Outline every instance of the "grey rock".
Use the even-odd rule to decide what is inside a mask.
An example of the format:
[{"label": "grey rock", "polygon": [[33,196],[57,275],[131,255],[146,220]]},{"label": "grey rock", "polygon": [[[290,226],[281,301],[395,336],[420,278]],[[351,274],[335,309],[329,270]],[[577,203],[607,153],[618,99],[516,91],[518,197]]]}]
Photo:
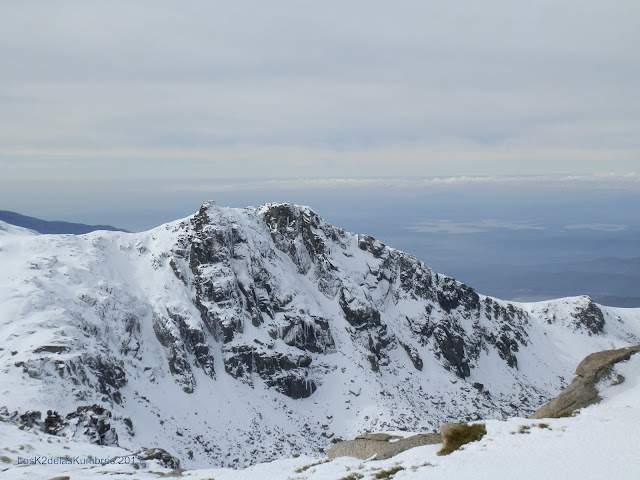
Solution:
[{"label": "grey rock", "polygon": [[158,460],[161,465],[166,468],[170,468],[176,470],[180,468],[180,461],[174,457],[165,450],[161,448],[151,448],[137,454],[140,460]]},{"label": "grey rock", "polygon": [[367,459],[375,456],[376,461],[390,458],[400,453],[412,448],[425,445],[438,444],[442,442],[440,434],[420,434],[405,438],[401,438],[396,435],[383,434],[376,434],[362,435],[353,440],[338,443],[330,449],[328,455],[329,459],[346,456],[361,459]]},{"label": "grey rock", "polygon": [[[40,411],[27,411],[27,412],[19,416],[20,424],[28,428],[40,426],[41,422],[41,417],[42,415]],[[13,415],[16,416],[17,412]]]},{"label": "grey rock", "polygon": [[[93,405],[78,406],[75,412],[69,413],[66,417],[66,422],[74,420],[76,424],[76,428],[82,431],[88,437],[90,442],[99,445],[111,445],[118,446],[118,436],[115,428],[111,425],[112,419],[112,412],[101,406],[95,404]],[[52,424],[52,428],[64,429],[64,425],[56,425],[56,419],[50,419],[48,415],[47,420]]]},{"label": "grey rock", "polygon": [[0,421],[5,421],[16,424],[21,428],[34,428],[50,435],[73,437],[74,438],[84,435],[89,442],[98,445],[109,445],[118,446],[118,436],[116,430],[112,425],[112,412],[103,407],[96,404],[90,405],[78,406],[75,411],[63,416],[56,411],[48,410],[46,416],[42,422],[42,413],[38,411],[28,411],[22,414],[17,411],[10,413],[6,407],[0,408]]},{"label": "grey rock", "polygon": [[62,345],[46,345],[35,349],[32,353],[55,353],[59,354],[61,353],[65,353],[69,351],[69,347]]},{"label": "grey rock", "polygon": [[[576,376],[568,386],[555,398],[537,410],[531,417],[536,419],[541,418],[556,418],[570,415],[577,410],[599,402],[601,398],[595,385],[600,381],[611,376],[613,367],[616,363],[627,360],[635,353],[640,352],[640,345],[635,346],[598,352],[588,355],[578,366],[576,370]],[[614,382],[621,383],[624,379],[619,376]]]},{"label": "grey rock", "polygon": [[573,315],[574,319],[574,323],[577,328],[585,327],[590,335],[602,334],[604,330],[605,320],[602,312],[590,297],[586,306],[582,308],[578,308]]},{"label": "grey rock", "polygon": [[317,385],[313,379],[307,377],[305,369],[311,364],[312,360],[308,355],[302,353],[298,354],[287,354],[266,350],[249,345],[237,345],[224,348],[225,371],[234,378],[250,381],[252,373],[257,373],[265,382],[269,386],[274,387],[281,393],[294,399],[307,398],[316,391]]}]

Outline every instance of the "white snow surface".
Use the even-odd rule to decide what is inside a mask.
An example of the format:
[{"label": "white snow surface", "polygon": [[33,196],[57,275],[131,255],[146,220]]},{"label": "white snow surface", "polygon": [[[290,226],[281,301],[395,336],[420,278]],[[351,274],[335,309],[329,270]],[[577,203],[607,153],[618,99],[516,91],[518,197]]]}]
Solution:
[{"label": "white snow surface", "polygon": [[[491,420],[486,422],[487,434],[479,441],[468,444],[447,456],[438,456],[439,444],[414,448],[387,460],[360,460],[344,457],[329,461],[322,457],[303,456],[254,465],[245,469],[209,468],[177,472],[161,467],[154,460],[135,466],[118,463],[136,461],[131,453],[118,448],[97,446],[45,434],[32,430],[19,430],[15,425],[0,422],[0,479],[46,480],[67,475],[71,479],[135,478],[140,480],[157,479],[162,475],[195,480],[332,480],[356,478],[371,480],[378,478],[409,479],[434,479],[471,478],[478,479],[517,478],[521,480],[548,478],[604,480],[634,480],[640,477],[640,428],[640,354],[635,354],[631,359],[616,366],[616,372],[627,378],[621,385],[600,385],[602,402],[583,409],[576,417],[534,420],[523,418],[512,418],[506,421]],[[57,458],[65,458],[78,464],[24,464],[28,461],[39,462],[53,461]],[[104,460],[104,464],[82,465],[91,458]],[[396,469],[392,477],[377,476]]]},{"label": "white snow surface", "polygon": [[[101,404],[111,410],[121,446],[131,452],[144,447],[161,447],[178,457],[187,469],[215,465],[244,465],[301,453],[301,457],[235,470],[189,471],[193,478],[339,478],[354,470],[371,477],[370,464],[342,459],[295,474],[295,469],[310,463],[337,438],[348,439],[360,434],[401,428],[419,432],[435,431],[445,421],[503,418],[524,404],[531,410],[557,394],[570,379],[577,363],[589,353],[640,342],[640,309],[599,308],[605,319],[604,331],[595,335],[575,323],[574,312],[591,304],[588,296],[521,305],[492,299],[494,305],[523,312],[519,327],[528,336],[517,352],[517,368],[508,366],[495,349],[482,346],[468,377],[460,378],[435,351],[432,340],[421,342],[412,327],[425,320],[425,301],[402,290],[383,261],[399,257],[411,263],[415,276],[431,275],[440,282],[447,280],[411,256],[376,243],[370,248],[383,248],[381,259],[360,248],[361,237],[322,223],[313,233],[325,243],[328,276],[321,278],[319,261],[306,254],[300,237],[292,242],[296,257],[276,247],[277,235],[263,219],[269,207],[234,209],[207,205],[207,215],[213,232],[237,232],[243,239],[225,261],[201,267],[199,274],[211,279],[213,290],[232,284],[249,285],[259,267],[272,282],[272,292],[256,292],[256,296],[288,297],[287,308],[258,326],[240,315],[238,305],[207,304],[225,322],[242,321],[242,330],[227,346],[250,344],[265,351],[298,352],[282,338],[269,334],[282,327],[286,314],[329,319],[335,346],[322,353],[310,353],[317,390],[307,398],[293,399],[278,392],[255,373],[238,380],[225,372],[223,343],[205,328],[194,298],[194,279],[187,260],[175,253],[194,237],[193,216],[142,233],[96,232],[85,235],[41,235],[0,222],[0,406],[23,412],[30,410],[72,412],[79,405]],[[450,478],[449,469],[477,474],[493,462],[518,468],[529,462],[536,473],[567,470],[541,449],[554,445],[570,458],[595,459],[608,450],[607,465],[623,461],[612,445],[599,445],[596,454],[585,455],[578,441],[583,436],[590,441],[619,427],[631,435],[625,422],[638,417],[638,402],[627,408],[614,399],[584,412],[579,418],[553,421],[552,429],[534,429],[527,436],[508,433],[526,420],[490,421],[488,438],[448,457],[435,457],[435,447],[418,448],[377,466],[401,462],[408,467],[393,478],[408,478],[420,472]],[[167,352],[154,329],[154,320],[179,314],[187,326],[205,333],[215,368],[214,376],[197,366],[192,353],[177,340],[175,346],[191,364],[189,375],[172,375]],[[418,371],[404,348],[389,347],[377,372],[369,366],[366,334],[346,323],[336,292],[342,292],[350,304],[375,305],[391,337],[415,349],[425,365]],[[0,423],[3,446],[21,452],[18,445],[31,444],[29,452],[55,456],[69,449],[88,454],[102,448],[21,430]],[[455,321],[470,336],[478,326],[501,335],[499,318],[481,309],[477,319],[459,308],[447,313],[435,303],[428,321]],[[126,384],[117,388],[121,399],[99,392],[100,380],[84,367],[96,359],[118,366],[126,376]],[[85,479],[116,466],[83,468],[55,466],[56,474]],[[51,478],[37,466],[9,466],[10,478]],[[637,385],[631,382],[618,388],[624,398],[637,398]],[[313,213],[306,207],[290,207],[305,218]],[[125,418],[133,419],[134,432],[127,432]],[[484,392],[472,386],[476,382],[484,385]],[[182,337],[177,327],[173,327],[176,340]],[[94,455],[119,455],[110,450]],[[426,461],[438,465],[420,467]]]}]

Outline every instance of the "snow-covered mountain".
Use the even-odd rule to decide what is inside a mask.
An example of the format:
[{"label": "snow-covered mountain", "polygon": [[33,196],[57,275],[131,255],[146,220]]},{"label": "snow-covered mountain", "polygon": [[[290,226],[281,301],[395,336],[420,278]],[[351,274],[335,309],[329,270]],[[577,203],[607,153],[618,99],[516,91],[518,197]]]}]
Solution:
[{"label": "snow-covered mountain", "polygon": [[[640,355],[635,354],[628,361],[615,364],[612,378],[597,385],[602,402],[583,409],[574,417],[535,420],[515,417],[505,421],[493,420],[485,421],[487,434],[478,441],[464,445],[461,449],[445,456],[438,455],[441,444],[416,447],[384,460],[341,457],[331,460],[318,455],[286,458],[241,469],[221,468],[208,468],[183,471],[165,465],[153,451],[141,455],[115,447],[99,446],[64,438],[47,435],[33,428],[20,429],[10,422],[4,422],[0,410],[0,478],[15,480],[47,480],[67,478],[89,480],[102,480],[106,478],[152,480],[164,477],[197,480],[292,480],[365,480],[388,479],[407,480],[467,478],[494,480],[498,478],[516,478],[520,480],[537,480],[547,478],[608,480],[613,479],[635,480],[640,477],[640,457],[637,452],[640,441]],[[620,376],[626,379],[621,383],[613,379]]]},{"label": "snow-covered mountain", "polygon": [[[232,209],[205,204],[195,215],[142,233],[96,232],[81,236],[39,235],[0,222],[0,404],[10,411],[53,410],[47,419],[62,435],[91,435],[94,441],[115,442],[130,449],[159,446],[179,457],[185,466],[241,465],[297,453],[323,452],[337,439],[380,430],[432,431],[444,422],[529,414],[565,386],[579,360],[591,352],[640,342],[640,309],[605,308],[585,296],[531,304],[511,303],[477,294],[472,288],[435,272],[411,255],[386,246],[367,235],[356,235],[332,226],[307,207],[272,203],[258,208]],[[60,423],[53,413],[76,413]],[[91,405],[93,421],[84,415]]]}]

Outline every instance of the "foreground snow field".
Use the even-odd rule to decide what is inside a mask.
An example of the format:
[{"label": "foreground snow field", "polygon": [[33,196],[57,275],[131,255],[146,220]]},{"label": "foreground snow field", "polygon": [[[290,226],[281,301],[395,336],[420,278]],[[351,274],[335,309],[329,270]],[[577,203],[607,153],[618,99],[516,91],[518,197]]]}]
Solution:
[{"label": "foreground snow field", "polygon": [[163,468],[153,461],[137,466],[112,464],[108,465],[18,465],[18,459],[33,459],[39,456],[77,458],[80,463],[91,457],[126,462],[131,453],[118,448],[96,446],[36,432],[19,430],[15,425],[0,422],[0,479],[47,480],[58,477],[67,477],[71,480],[116,478],[145,480],[166,477],[203,480],[323,480],[392,478],[396,480],[409,479],[450,479],[459,478],[488,479],[515,478],[523,480],[557,479],[599,479],[634,480],[640,477],[640,428],[640,354],[635,354],[631,359],[616,366],[616,372],[624,376],[627,381],[615,386],[603,385],[601,391],[603,402],[583,409],[576,417],[539,420],[516,418],[505,421],[487,421],[487,435],[480,441],[469,444],[445,457],[437,455],[438,445],[414,448],[388,460],[381,461],[340,458],[329,462],[323,457],[303,457],[279,460],[242,469],[217,468],[179,471]]}]

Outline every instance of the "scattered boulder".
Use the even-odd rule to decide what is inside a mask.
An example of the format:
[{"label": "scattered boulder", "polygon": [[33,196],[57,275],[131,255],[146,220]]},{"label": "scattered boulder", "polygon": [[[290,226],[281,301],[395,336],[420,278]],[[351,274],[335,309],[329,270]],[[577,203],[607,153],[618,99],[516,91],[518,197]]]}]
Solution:
[{"label": "scattered boulder", "polygon": [[[19,422],[24,428],[39,427],[41,423],[41,419],[42,415],[40,411],[27,411],[27,412],[19,416]],[[14,417],[16,416],[14,413]]]},{"label": "scattered boulder", "polygon": [[85,436],[87,436],[90,442],[99,445],[113,445],[118,446],[118,436],[115,428],[111,426],[112,414],[108,409],[95,404],[93,405],[78,406],[75,412],[69,413],[66,417],[67,422],[75,424],[76,431],[82,431]]},{"label": "scattered boulder", "polygon": [[180,469],[180,461],[174,457],[165,450],[160,448],[152,448],[135,454],[142,460],[158,460],[161,466],[175,470]]},{"label": "scattered boulder", "polygon": [[58,354],[68,352],[69,350],[70,349],[66,346],[62,345],[47,345],[36,348],[33,352],[34,353],[54,353]]},{"label": "scattered boulder", "polygon": [[[601,398],[595,384],[604,379],[612,376],[612,368],[616,363],[627,360],[635,353],[640,352],[640,345],[635,346],[598,352],[588,355],[578,366],[575,372],[577,376],[571,382],[558,396],[537,410],[530,418],[538,419],[543,418],[555,418],[568,416],[577,410],[599,402]],[[617,378],[614,383],[620,383],[625,379]]]},{"label": "scattered boulder", "polygon": [[486,426],[481,423],[477,424],[457,423],[449,423],[441,426],[440,428],[443,446],[441,450],[437,453],[440,455],[447,455],[458,449],[465,444],[481,440],[486,434]]},{"label": "scattered boulder", "polygon": [[28,411],[22,414],[17,411],[10,413],[7,407],[0,407],[0,421],[10,422],[17,425],[20,429],[33,428],[50,435],[78,437],[84,435],[89,442],[98,445],[111,445],[118,446],[118,436],[116,430],[112,425],[112,413],[104,407],[95,404],[93,405],[78,406],[76,410],[64,416],[53,410],[48,410],[46,416],[42,422],[42,411]]},{"label": "scattered boulder", "polygon": [[46,433],[52,435],[58,435],[69,423],[62,417],[61,417],[57,411],[48,410],[44,421],[43,430]]},{"label": "scattered boulder", "polygon": [[442,442],[440,434],[435,433],[427,434],[420,434],[404,438],[394,435],[380,433],[376,434],[361,435],[352,440],[338,443],[331,447],[328,454],[329,459],[346,456],[361,459],[367,459],[373,457],[377,460],[381,460],[390,458],[402,452],[415,447],[433,444],[438,444]]}]

